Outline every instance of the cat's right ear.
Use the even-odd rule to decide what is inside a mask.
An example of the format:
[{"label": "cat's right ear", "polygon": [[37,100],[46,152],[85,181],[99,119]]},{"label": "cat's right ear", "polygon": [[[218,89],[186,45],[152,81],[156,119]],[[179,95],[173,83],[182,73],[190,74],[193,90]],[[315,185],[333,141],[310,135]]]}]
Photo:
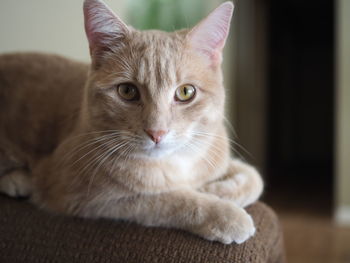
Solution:
[{"label": "cat's right ear", "polygon": [[222,4],[213,11],[204,19],[198,24],[188,33],[188,37],[191,47],[205,57],[209,58],[210,63],[215,66],[220,64],[222,59],[222,50],[224,46],[229,32],[230,24],[233,12],[234,7],[233,2],[229,1]]},{"label": "cat's right ear", "polygon": [[112,51],[126,36],[130,30],[126,24],[101,0],[84,0],[84,6],[85,30],[89,43],[90,53],[93,61],[105,51]]}]

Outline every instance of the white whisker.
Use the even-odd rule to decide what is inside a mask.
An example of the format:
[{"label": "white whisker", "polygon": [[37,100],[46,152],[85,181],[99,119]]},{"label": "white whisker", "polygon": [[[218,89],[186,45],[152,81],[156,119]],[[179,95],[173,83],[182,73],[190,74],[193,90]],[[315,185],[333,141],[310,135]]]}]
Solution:
[{"label": "white whisker", "polygon": [[[250,152],[249,152],[242,146],[238,143],[233,140],[228,138],[228,137],[215,134],[202,132],[193,132],[194,135],[197,136],[217,138],[219,139],[228,140],[228,142],[229,142],[237,146],[242,150],[248,155],[253,158],[253,157]],[[242,159],[244,160],[245,159],[241,153],[231,145],[230,146],[231,150],[235,153]]]},{"label": "white whisker", "polygon": [[[195,154],[200,153],[201,153],[201,151],[200,147],[191,142],[189,142],[185,144],[185,147],[187,147],[195,153]],[[201,158],[206,162],[214,169],[215,169],[215,166],[211,159],[207,156],[203,156],[202,154]]]},{"label": "white whisker", "polygon": [[[87,164],[78,174],[87,173],[90,168],[91,170],[93,166],[99,162],[112,150],[121,146],[122,142],[118,142],[118,138],[116,139],[114,139],[102,145],[105,146],[98,151],[88,160],[87,159]],[[115,145],[111,148],[108,148],[111,145]],[[108,150],[103,150],[103,148],[107,148],[107,149]],[[102,152],[100,155],[99,153],[102,151]]]},{"label": "white whisker", "polygon": [[76,147],[75,147],[64,156],[63,159],[64,163],[68,158],[70,158],[79,152],[92,145],[97,144],[103,141],[105,141],[109,139],[114,136],[113,134],[110,134],[102,136],[94,138],[93,138],[84,142]]},{"label": "white whisker", "polygon": [[91,176],[90,177],[90,182],[89,180],[87,195],[89,195],[90,189],[94,179],[99,170],[104,163],[119,149],[125,146],[129,142],[122,142],[118,144],[105,152],[100,156],[97,158],[92,162],[90,162],[95,164],[98,163],[98,164],[94,169]]}]

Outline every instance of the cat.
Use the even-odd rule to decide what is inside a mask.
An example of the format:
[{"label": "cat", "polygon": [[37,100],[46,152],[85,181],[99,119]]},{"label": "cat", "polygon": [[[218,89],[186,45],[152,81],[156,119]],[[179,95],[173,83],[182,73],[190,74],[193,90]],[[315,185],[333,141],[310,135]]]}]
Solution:
[{"label": "cat", "polygon": [[230,157],[230,144],[224,124],[224,105],[225,97],[222,72],[222,52],[229,30],[233,9],[231,1],[223,3],[191,29],[185,29],[169,33],[155,30],[139,31],[127,25],[102,0],[84,0],[85,28],[91,55],[91,64],[87,65],[58,56],[32,53],[0,55],[0,191],[14,197],[30,195],[30,201],[42,208],[52,212],[91,218],[100,217],[133,221],[146,226],[156,226],[183,229],[206,239],[226,244],[244,242],[255,234],[254,222],[244,208],[257,200],[263,191],[263,181],[255,168],[240,160]]}]

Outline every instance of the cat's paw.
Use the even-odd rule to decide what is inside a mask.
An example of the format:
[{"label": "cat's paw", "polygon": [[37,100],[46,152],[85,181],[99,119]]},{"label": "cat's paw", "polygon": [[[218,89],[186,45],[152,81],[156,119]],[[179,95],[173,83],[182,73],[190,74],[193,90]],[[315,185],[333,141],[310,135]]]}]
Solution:
[{"label": "cat's paw", "polygon": [[230,202],[226,201],[223,201],[211,206],[208,212],[207,217],[201,225],[195,230],[198,234],[207,239],[213,241],[218,241],[225,244],[230,244],[234,242],[240,244],[244,242],[248,239],[253,236],[256,230],[254,224],[252,217],[243,209],[237,206]]},{"label": "cat's paw", "polygon": [[29,178],[29,175],[25,172],[21,170],[15,170],[10,173],[2,176],[0,178],[0,192],[5,194],[11,197],[27,197],[31,194],[32,190],[32,185]]}]

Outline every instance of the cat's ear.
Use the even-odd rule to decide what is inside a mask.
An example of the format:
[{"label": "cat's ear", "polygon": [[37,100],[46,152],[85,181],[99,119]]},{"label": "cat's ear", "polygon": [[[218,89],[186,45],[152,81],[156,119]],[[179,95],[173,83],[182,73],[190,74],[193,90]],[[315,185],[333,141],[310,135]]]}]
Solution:
[{"label": "cat's ear", "polygon": [[222,50],[224,46],[229,32],[230,24],[233,12],[234,6],[232,2],[225,2],[218,7],[213,11],[204,19],[191,30],[188,34],[188,39],[192,48],[193,48],[209,58],[211,64],[216,65],[221,62],[221,56]]},{"label": "cat's ear", "polygon": [[89,44],[91,57],[105,50],[113,50],[113,47],[117,46],[119,42],[123,40],[129,32],[129,27],[101,0],[84,0],[84,7],[85,29]]}]

